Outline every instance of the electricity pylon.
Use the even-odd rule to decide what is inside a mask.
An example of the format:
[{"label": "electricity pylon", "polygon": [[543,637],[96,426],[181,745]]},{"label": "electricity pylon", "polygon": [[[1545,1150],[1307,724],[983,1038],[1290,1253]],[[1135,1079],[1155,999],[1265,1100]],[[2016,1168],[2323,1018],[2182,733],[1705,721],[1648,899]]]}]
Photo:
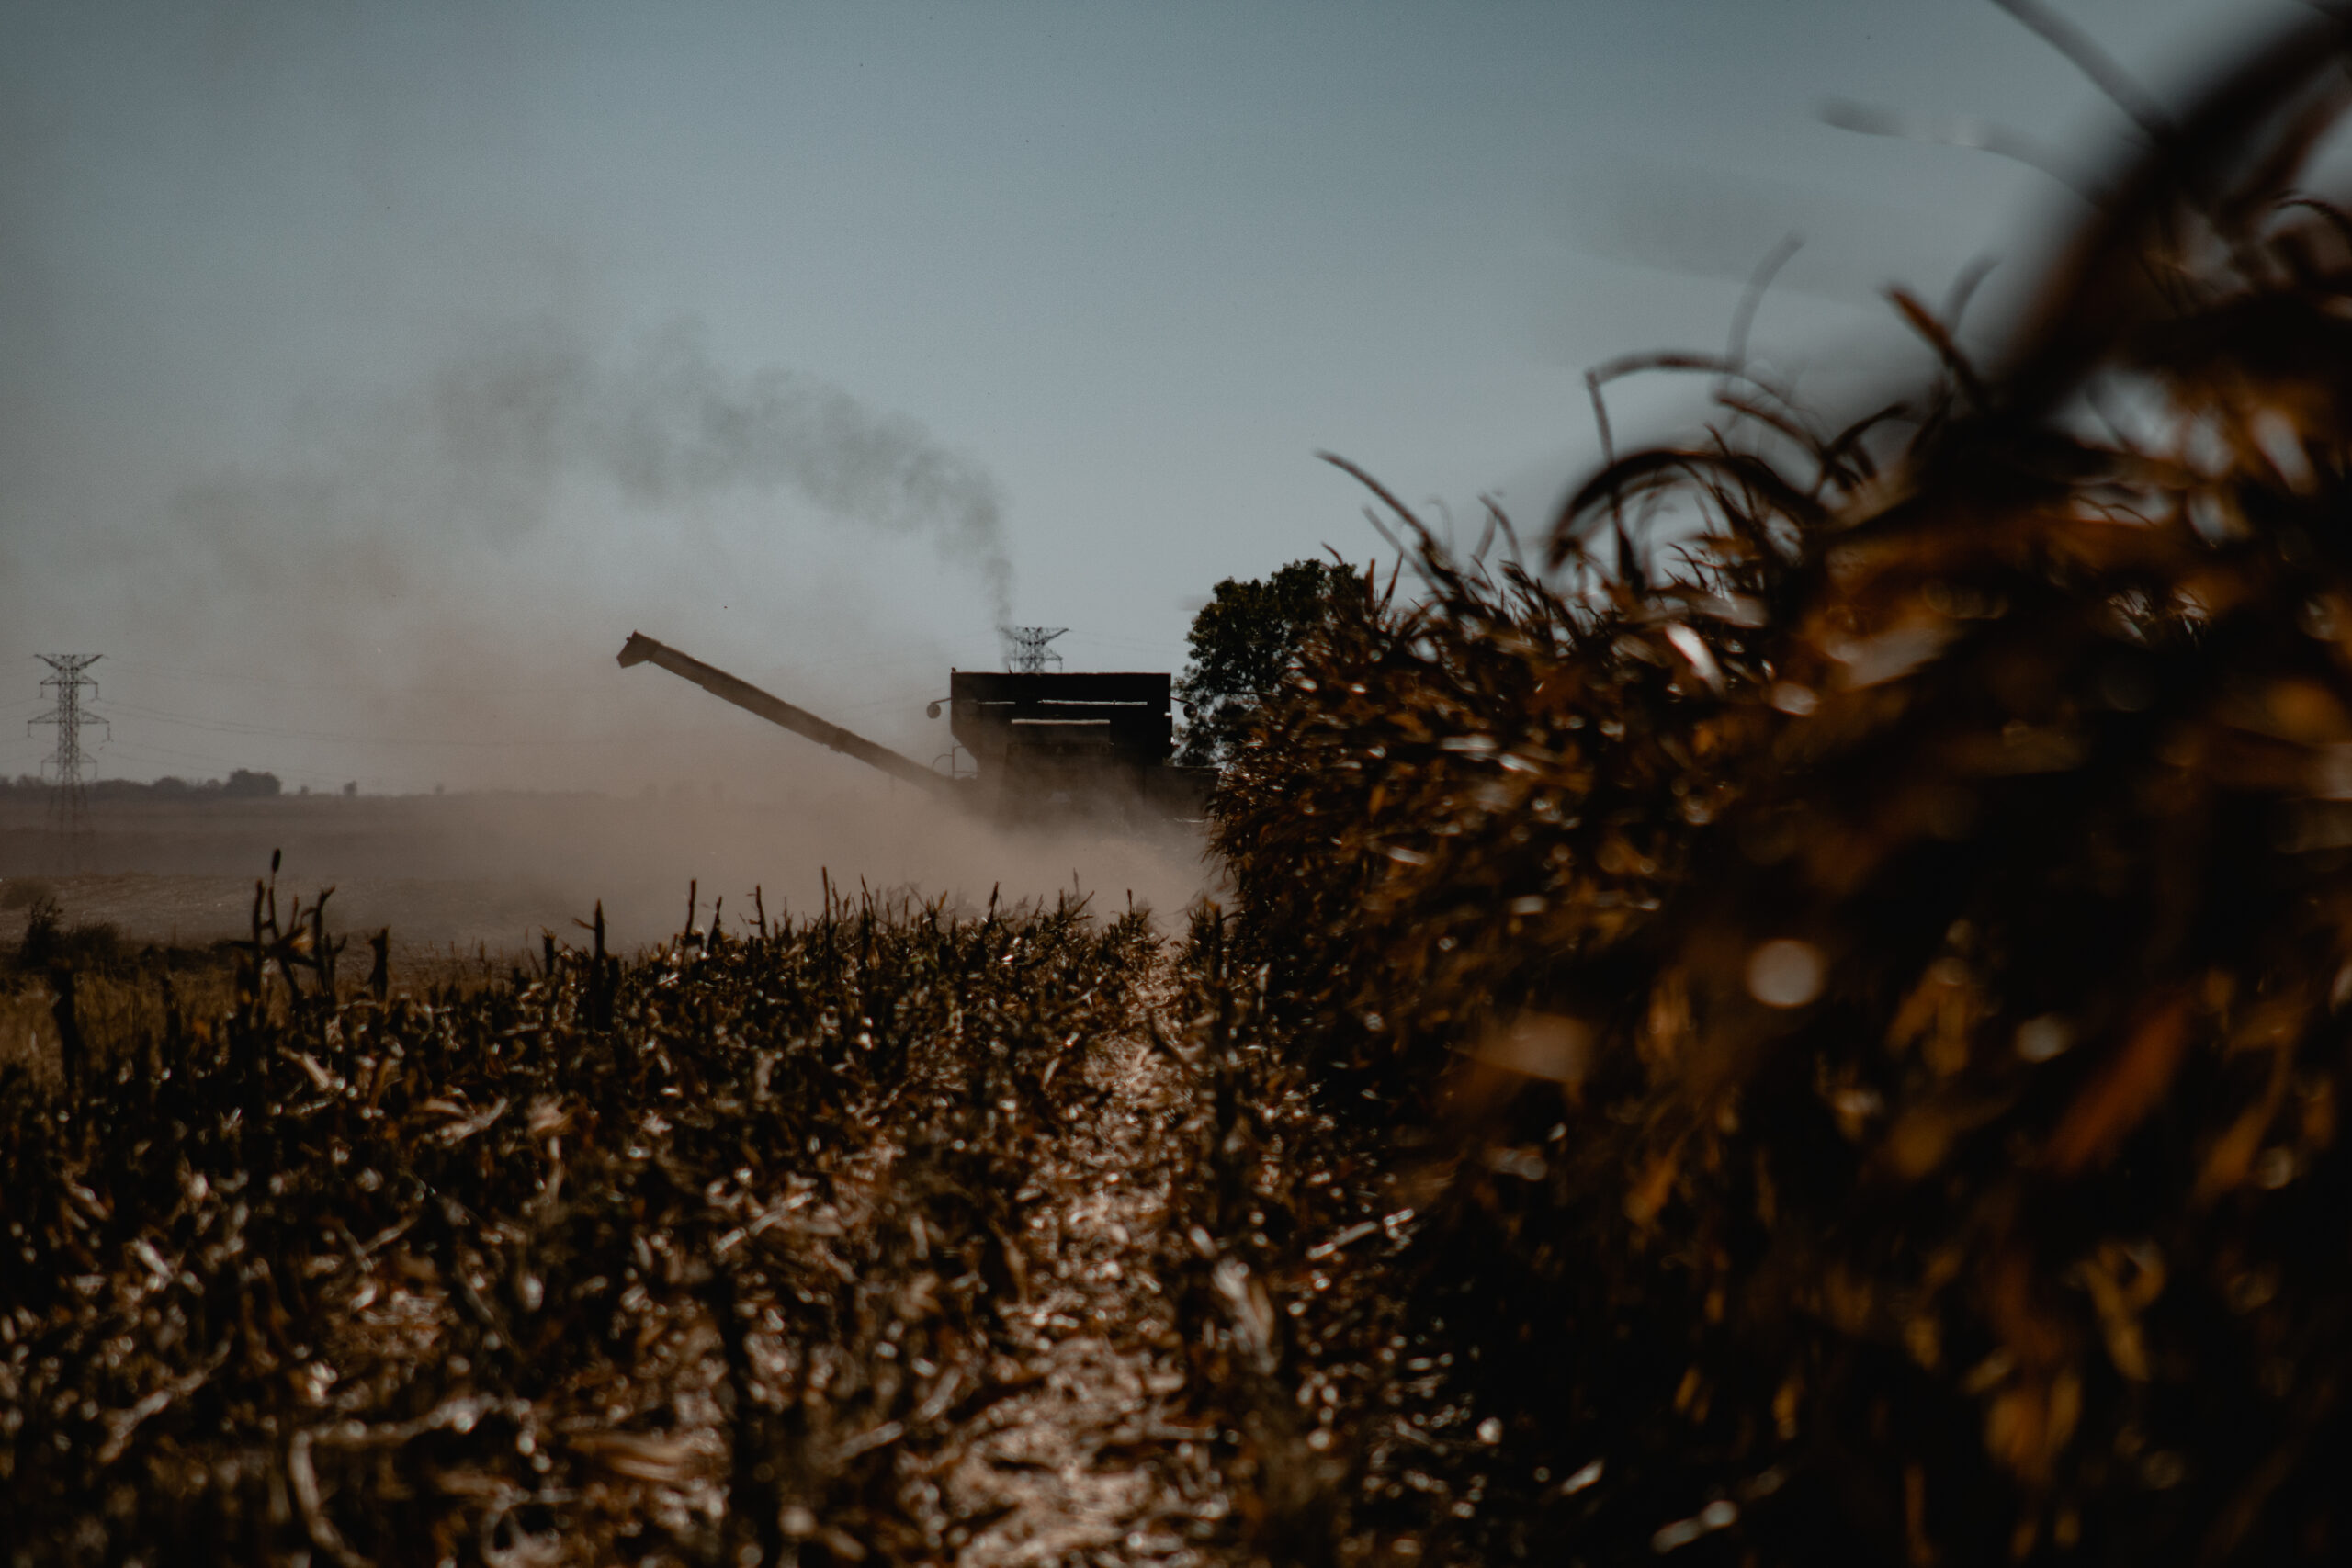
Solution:
[{"label": "electricity pylon", "polygon": [[54,692],[55,705],[49,712],[28,720],[28,728],[44,724],[55,727],[56,749],[48,765],[52,789],[51,814],[52,830],[67,840],[79,840],[86,831],[86,759],[82,749],[81,731],[85,723],[110,728],[106,720],[85,714],[83,705],[84,693],[96,696],[98,683],[84,672],[103,655],[39,655],[52,672],[40,682],[43,692]]},{"label": "electricity pylon", "polygon": [[1029,674],[1046,673],[1049,666],[1057,671],[1062,663],[1061,656],[1048,648],[1050,642],[1069,629],[1040,626],[1008,626],[999,628],[1008,643],[1007,667],[1009,672]]}]

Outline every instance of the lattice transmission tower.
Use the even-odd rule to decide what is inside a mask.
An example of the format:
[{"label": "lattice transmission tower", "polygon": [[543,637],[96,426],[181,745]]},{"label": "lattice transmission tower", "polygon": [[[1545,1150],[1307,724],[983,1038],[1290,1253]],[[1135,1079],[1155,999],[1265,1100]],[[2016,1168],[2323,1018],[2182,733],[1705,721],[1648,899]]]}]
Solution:
[{"label": "lattice transmission tower", "polygon": [[77,840],[86,832],[86,769],[88,761],[82,746],[82,731],[86,725],[110,729],[106,720],[88,714],[84,707],[85,695],[96,696],[98,683],[85,672],[103,655],[39,655],[52,672],[40,682],[43,692],[54,694],[54,707],[28,721],[28,728],[45,724],[55,728],[56,749],[47,766],[52,786],[51,811],[52,829],[62,837]]},{"label": "lattice transmission tower", "polygon": [[999,628],[1007,644],[1007,670],[1012,673],[1038,674],[1059,670],[1063,661],[1060,655],[1047,646],[1069,629],[1040,626],[1008,626]]}]

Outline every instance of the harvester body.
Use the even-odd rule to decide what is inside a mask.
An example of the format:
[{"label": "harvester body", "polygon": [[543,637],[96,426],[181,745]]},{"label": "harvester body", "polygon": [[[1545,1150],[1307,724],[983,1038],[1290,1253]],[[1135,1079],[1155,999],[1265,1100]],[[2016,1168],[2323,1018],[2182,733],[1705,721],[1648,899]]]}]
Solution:
[{"label": "harvester body", "polygon": [[1164,672],[1025,673],[956,671],[951,673],[949,707],[953,738],[973,761],[992,809],[1010,815],[1059,808],[1110,797],[1130,798],[1162,815],[1196,816],[1206,781],[1202,771],[1171,766],[1174,745],[1171,678]]},{"label": "harvester body", "polygon": [[644,635],[633,632],[617,659],[622,666],[651,662],[739,706],[950,802],[1016,821],[1091,812],[1180,818],[1201,815],[1211,771],[1174,766],[1172,682],[1166,672],[1019,673],[952,671],[948,703],[951,733],[975,771],[960,777],[931,769]]}]

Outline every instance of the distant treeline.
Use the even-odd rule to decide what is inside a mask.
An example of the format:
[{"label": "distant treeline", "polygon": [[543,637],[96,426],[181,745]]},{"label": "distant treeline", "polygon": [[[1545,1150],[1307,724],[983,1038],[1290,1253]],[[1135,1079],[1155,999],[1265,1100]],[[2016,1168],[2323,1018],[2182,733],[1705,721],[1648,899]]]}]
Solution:
[{"label": "distant treeline", "polygon": [[[86,786],[87,797],[94,801],[160,799],[256,798],[277,796],[284,791],[280,779],[275,773],[238,769],[223,780],[190,781],[170,775],[147,784],[119,779],[96,781]],[[45,797],[55,788],[51,782],[31,774],[21,774],[11,780],[0,781],[0,798]],[[356,784],[346,784],[342,793],[356,795]]]}]

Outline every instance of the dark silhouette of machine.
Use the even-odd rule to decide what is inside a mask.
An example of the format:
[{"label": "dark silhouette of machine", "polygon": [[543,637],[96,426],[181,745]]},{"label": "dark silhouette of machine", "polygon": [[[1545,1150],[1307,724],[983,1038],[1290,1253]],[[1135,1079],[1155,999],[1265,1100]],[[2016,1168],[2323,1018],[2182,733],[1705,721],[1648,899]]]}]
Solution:
[{"label": "dark silhouette of machine", "polygon": [[[632,632],[617,658],[621,666],[651,662],[760,716],[959,807],[1016,820],[1088,814],[1185,818],[1200,817],[1213,771],[1175,765],[1171,678],[1164,672],[1023,673],[952,671],[946,707],[955,743],[969,759],[971,773],[924,766],[652,638]],[[926,711],[937,719],[944,705],[934,700]]]}]

